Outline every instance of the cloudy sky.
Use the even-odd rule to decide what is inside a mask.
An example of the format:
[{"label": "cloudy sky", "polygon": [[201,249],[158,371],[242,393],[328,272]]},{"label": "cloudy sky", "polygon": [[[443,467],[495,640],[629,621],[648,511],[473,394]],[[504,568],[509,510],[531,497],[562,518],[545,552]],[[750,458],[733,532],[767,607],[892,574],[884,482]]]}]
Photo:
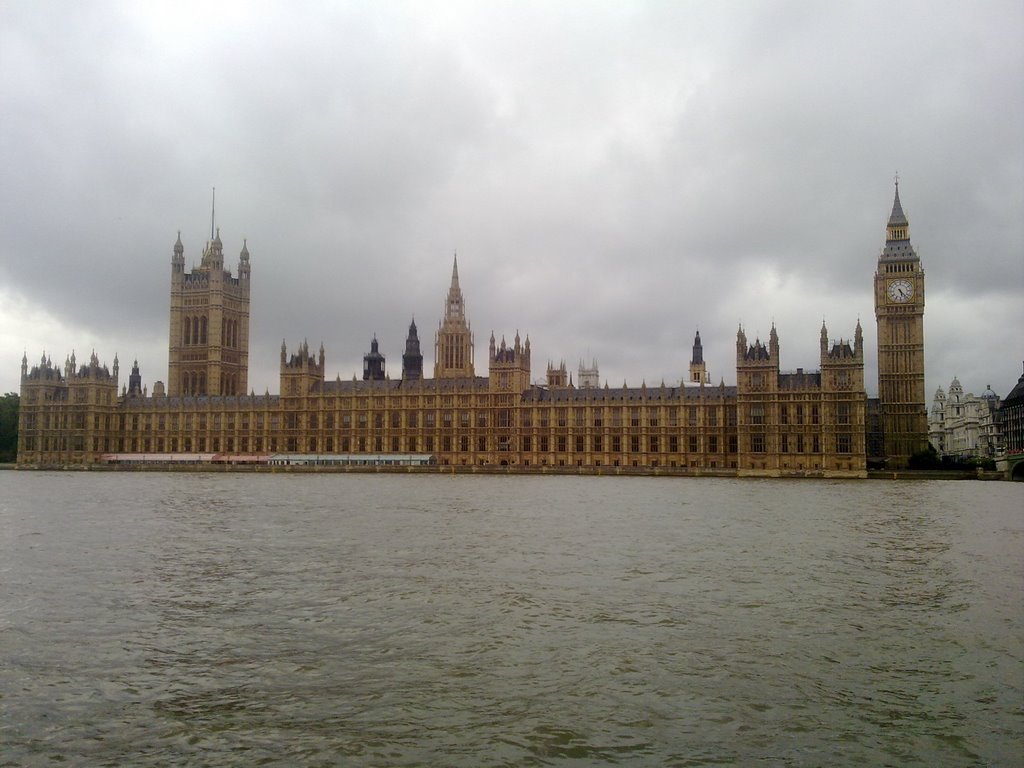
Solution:
[{"label": "cloudy sky", "polygon": [[352,378],[375,333],[395,377],[409,320],[417,319],[428,369],[456,250],[468,314],[476,335],[476,371],[485,373],[488,335],[530,335],[535,379],[549,361],[595,359],[609,384],[676,383],[686,374],[694,333],[699,327],[712,379],[735,383],[735,337],[741,322],[751,340],[778,327],[783,369],[817,368],[821,321],[833,337],[851,337],[859,317],[865,329],[868,393],[877,392],[872,279],[899,173],[901,197],[926,274],[927,396],[958,375],[967,390],[1007,392],[1020,376],[1024,350],[1024,5],[1020,2],[690,2],[340,3],[36,2],[0,2],[0,392],[17,390],[21,356],[121,358],[123,380],[136,357],[148,387],[167,376],[170,258],[179,229],[190,266],[210,235],[211,187],[217,187],[217,223],[233,271],[245,237],[252,259],[250,384],[276,393],[280,343],[326,345],[328,375]]}]

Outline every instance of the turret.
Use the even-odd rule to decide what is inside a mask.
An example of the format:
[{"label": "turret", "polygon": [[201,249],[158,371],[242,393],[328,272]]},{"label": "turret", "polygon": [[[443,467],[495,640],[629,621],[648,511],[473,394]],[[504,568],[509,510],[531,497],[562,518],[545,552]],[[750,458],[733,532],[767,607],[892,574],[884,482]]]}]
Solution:
[{"label": "turret", "polygon": [[136,359],[129,377],[128,388],[128,395],[133,395],[142,396],[142,389],[141,376],[137,359]]},{"label": "turret", "polygon": [[247,247],[247,240],[243,238],[243,246],[241,250],[239,258],[238,275],[239,279],[248,281],[251,275],[250,256]]},{"label": "turret", "polygon": [[529,387],[530,379],[529,345],[527,340],[526,345],[521,344],[519,334],[517,330],[513,346],[508,346],[503,336],[499,346],[495,341],[495,337],[492,331],[489,347],[489,385],[492,390],[500,390],[521,392]]},{"label": "turret", "polygon": [[173,247],[172,264],[172,274],[183,274],[185,265],[183,251],[183,245],[180,236],[180,230],[178,230],[176,242]]},{"label": "turret", "polygon": [[364,356],[364,363],[363,380],[376,381],[380,381],[385,379],[385,358],[379,351],[378,339],[374,336],[371,342],[371,349],[369,353]]},{"label": "turret", "polygon": [[318,359],[310,354],[308,342],[304,340],[298,347],[296,354],[288,358],[286,344],[282,342],[280,376],[280,388],[282,396],[305,396],[324,380],[325,362],[325,355],[322,343]]},{"label": "turret", "polygon": [[423,378],[423,358],[420,349],[420,344],[416,325],[413,318],[410,325],[405,346],[405,351],[402,357],[402,379],[407,381],[414,380],[419,380]]},{"label": "turret", "polygon": [[701,384],[709,383],[710,379],[706,369],[706,365],[703,358],[703,352],[701,338],[698,330],[695,335],[690,364],[690,382]]}]

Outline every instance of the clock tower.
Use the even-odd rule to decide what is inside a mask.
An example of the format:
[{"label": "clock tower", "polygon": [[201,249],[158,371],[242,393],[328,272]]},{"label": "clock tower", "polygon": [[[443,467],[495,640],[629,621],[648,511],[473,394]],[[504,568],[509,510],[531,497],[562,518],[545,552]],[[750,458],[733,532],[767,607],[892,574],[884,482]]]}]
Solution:
[{"label": "clock tower", "polygon": [[913,454],[926,449],[928,442],[927,412],[925,400],[924,347],[923,317],[925,302],[923,268],[909,238],[909,223],[901,206],[897,177],[894,204],[887,224],[885,245],[879,257],[874,282],[874,297],[877,328],[879,406],[885,453],[890,468],[906,467],[908,460]]}]

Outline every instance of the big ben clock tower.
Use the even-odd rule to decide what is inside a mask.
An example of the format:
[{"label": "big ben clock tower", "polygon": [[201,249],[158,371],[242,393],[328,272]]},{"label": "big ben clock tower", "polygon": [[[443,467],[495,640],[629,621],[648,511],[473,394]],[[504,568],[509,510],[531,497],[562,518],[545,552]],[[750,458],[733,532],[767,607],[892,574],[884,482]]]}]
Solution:
[{"label": "big ben clock tower", "polygon": [[889,468],[903,468],[913,454],[926,449],[928,442],[927,412],[925,398],[924,349],[923,317],[925,302],[923,269],[909,238],[909,223],[901,206],[897,177],[894,204],[887,225],[885,246],[878,259],[874,295],[877,330],[879,404],[885,451]]}]

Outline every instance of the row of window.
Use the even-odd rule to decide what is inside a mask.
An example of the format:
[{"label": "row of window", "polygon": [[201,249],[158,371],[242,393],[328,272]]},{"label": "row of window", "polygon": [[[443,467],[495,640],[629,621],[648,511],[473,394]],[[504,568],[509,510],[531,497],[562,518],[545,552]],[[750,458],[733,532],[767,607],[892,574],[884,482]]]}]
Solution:
[{"label": "row of window", "polygon": [[[816,434],[807,436],[800,434],[793,435],[783,434],[780,437],[780,444],[779,449],[781,453],[804,453],[808,452],[814,454],[821,453],[821,436]],[[842,454],[852,453],[854,444],[853,435],[849,433],[836,433],[835,438],[835,452]],[[761,432],[750,435],[750,453],[767,453],[767,436]]]},{"label": "row of window", "polygon": [[[691,454],[702,453],[699,436],[690,436],[684,440],[675,435],[663,440],[657,436],[650,436],[645,440],[635,434],[626,438],[616,435],[606,440],[600,435],[591,436],[589,442],[582,434],[574,437],[541,435],[535,442],[532,436],[521,436],[519,450],[514,437],[504,436],[493,442],[486,436],[446,436],[437,439],[433,436],[386,439],[382,436],[326,438],[321,443],[316,437],[256,438],[199,438],[116,439],[117,451],[190,451],[262,452],[266,450],[308,451],[379,452],[386,450],[430,453],[438,449],[443,452],[487,452],[492,449],[500,452],[581,453],[679,453],[682,446]],[[781,435],[780,453],[821,453],[821,436],[796,435],[792,441]],[[68,437],[44,436],[38,441],[39,449],[45,452],[64,450],[85,451],[85,438],[81,434]],[[721,444],[717,435],[706,437],[706,454],[717,454],[724,444],[727,453],[737,453],[737,435],[730,435]],[[852,453],[854,445],[853,434],[840,433],[835,436],[835,451],[840,454]],[[767,440],[764,434],[752,434],[750,438],[751,453],[767,453]],[[115,439],[94,437],[91,450],[110,452]],[[36,436],[25,436],[24,446],[27,451],[36,451]]]}]

